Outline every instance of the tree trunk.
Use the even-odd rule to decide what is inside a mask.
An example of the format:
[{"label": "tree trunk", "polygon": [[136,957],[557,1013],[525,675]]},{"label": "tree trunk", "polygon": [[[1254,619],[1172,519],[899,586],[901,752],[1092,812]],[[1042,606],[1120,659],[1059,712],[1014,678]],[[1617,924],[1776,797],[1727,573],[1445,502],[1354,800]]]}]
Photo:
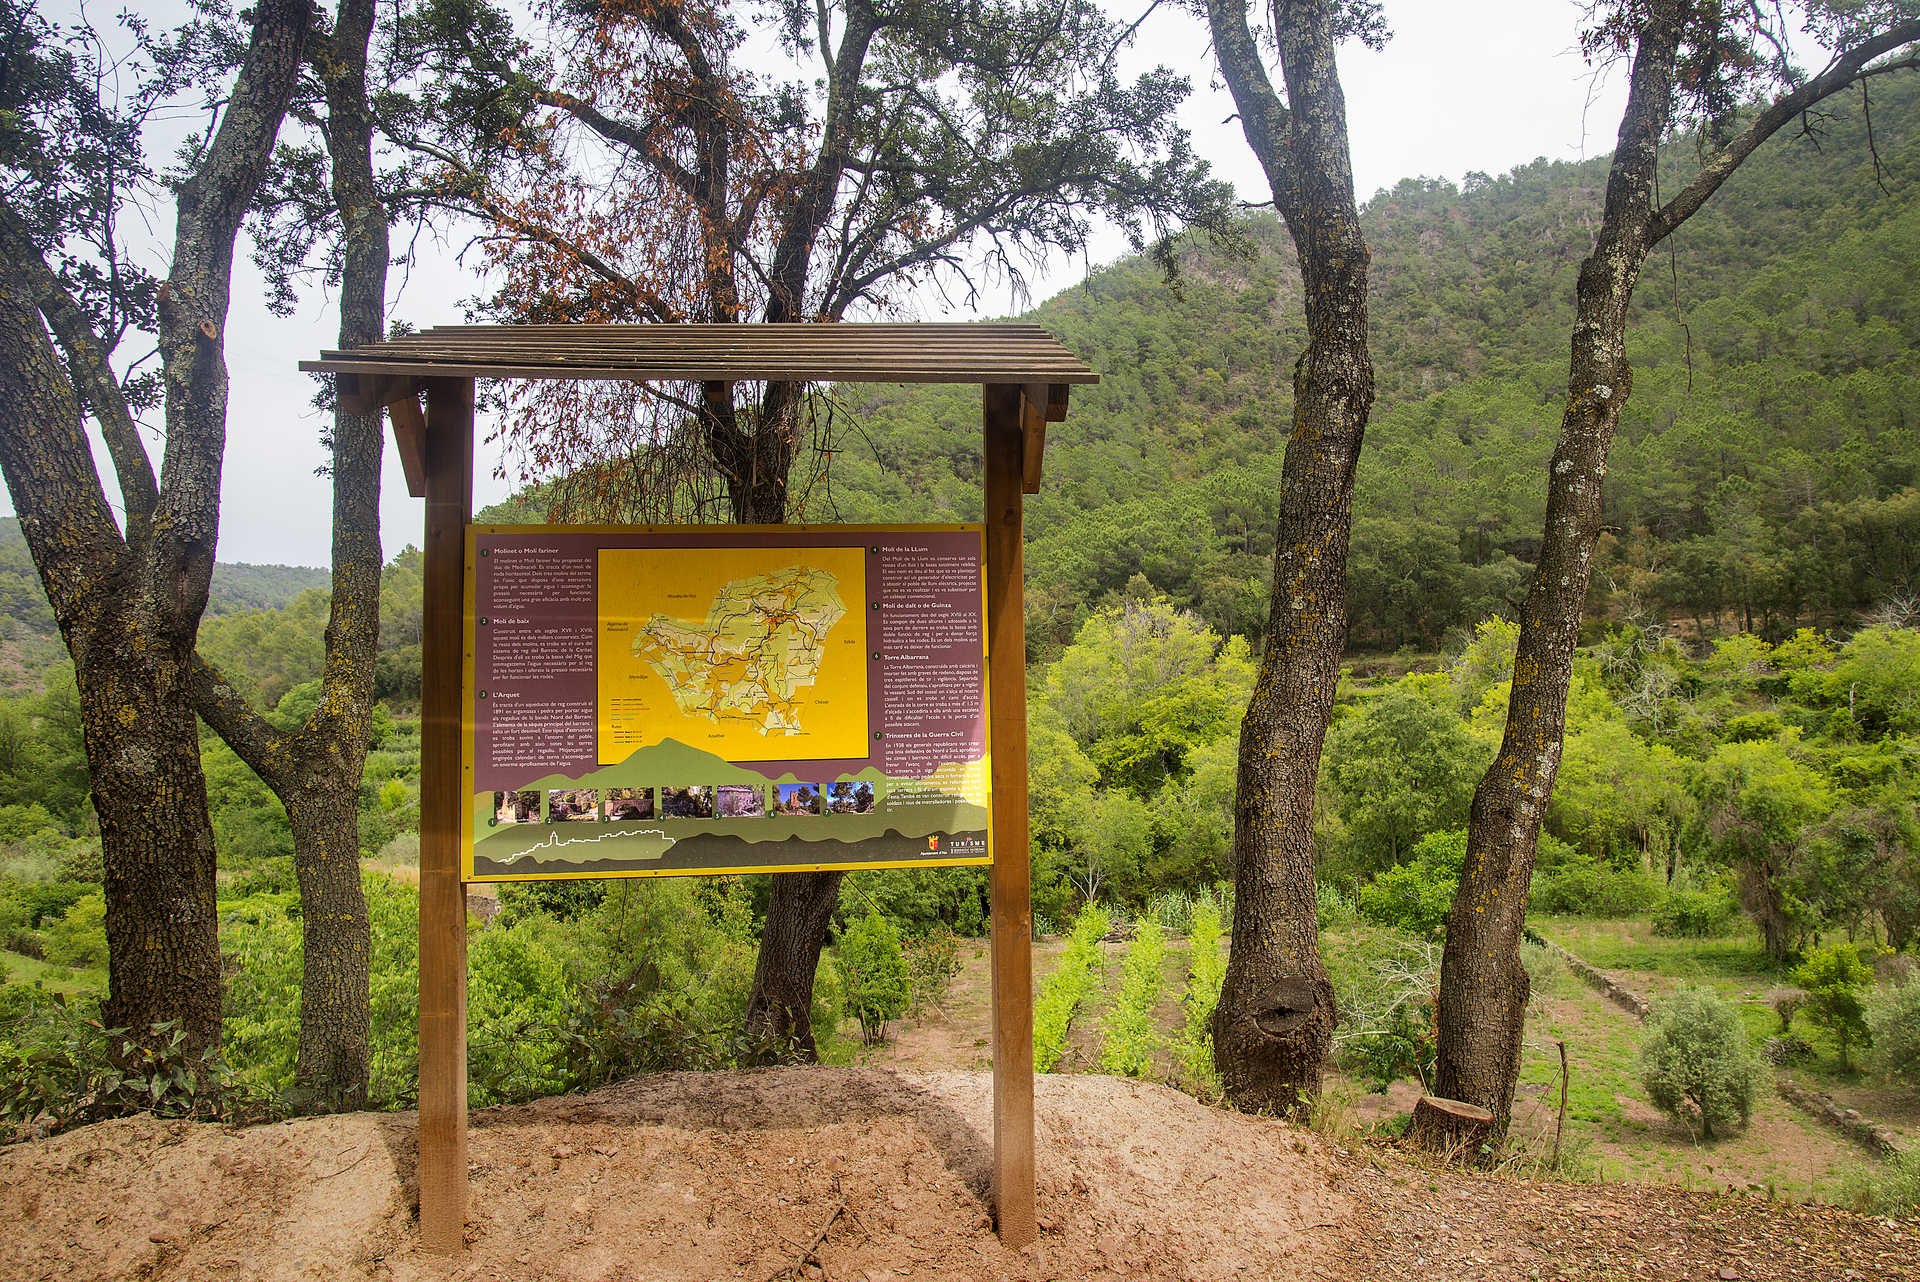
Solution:
[{"label": "tree trunk", "polygon": [[370,925],[361,880],[355,788],[329,787],[292,795],[288,811],[293,833],[302,916],[303,957],[296,1090],[325,1107],[347,1110],[365,1105],[370,1071]]},{"label": "tree trunk", "polygon": [[837,871],[774,874],[753,984],[745,1014],[746,1035],[763,1043],[762,1055],[771,1062],[795,1055],[807,1061],[817,1060],[817,1046],[810,1019],[817,967],[843,874]]},{"label": "tree trunk", "polygon": [[1242,1109],[1295,1112],[1318,1093],[1336,1019],[1332,989],[1317,944],[1313,810],[1320,756],[1331,712],[1346,627],[1346,573],[1354,468],[1373,398],[1373,370],[1366,342],[1366,292],[1370,255],[1360,230],[1350,168],[1343,95],[1337,73],[1331,10],[1315,2],[1276,4],[1276,27],[1291,110],[1281,107],[1256,54],[1241,0],[1215,0],[1209,8],[1220,65],[1239,105],[1249,143],[1262,163],[1296,246],[1303,279],[1309,341],[1295,368],[1293,422],[1284,457],[1274,581],[1260,674],[1240,733],[1234,831],[1235,911],[1230,957],[1213,1023],[1214,1053],[1226,1094]]},{"label": "tree trunk", "polygon": [[[357,1108],[366,1102],[370,1072],[370,924],[360,875],[357,801],[370,730],[378,637],[381,563],[378,505],[384,430],[380,412],[356,412],[337,403],[330,443],[333,485],[332,583],[320,701],[308,723],[290,734],[278,732],[204,664],[195,663],[195,705],[211,727],[255,770],[286,808],[293,836],[293,862],[301,895],[303,952],[296,1091],[312,1103],[331,1108]],[[333,204],[341,229],[340,347],[347,350],[382,338],[389,245],[387,214],[378,196],[371,161],[372,118],[366,96],[366,55],[375,13],[374,0],[342,0],[331,35],[317,46],[313,60],[325,93]]]},{"label": "tree trunk", "polygon": [[1423,1147],[1476,1161],[1482,1157],[1480,1150],[1494,1138],[1494,1115],[1488,1110],[1460,1101],[1431,1096],[1424,1096],[1417,1101],[1411,1116],[1408,1135]]},{"label": "tree trunk", "polygon": [[109,514],[81,427],[80,407],[15,263],[0,286],[0,464],[21,526],[74,662],[92,798],[101,827],[109,988],[103,1019],[144,1042],[155,1024],[178,1022],[194,1051],[218,1045],[221,1025],[221,988],[214,883],[214,846],[198,750],[198,731],[187,698],[179,646],[145,607],[144,586]]},{"label": "tree trunk", "polygon": [[1438,1042],[1435,1093],[1490,1110],[1496,1137],[1507,1130],[1518,1072],[1529,981],[1518,954],[1538,836],[1559,764],[1573,657],[1598,534],[1607,451],[1632,383],[1625,348],[1627,306],[1645,254],[1657,144],[1668,120],[1678,27],[1675,21],[1644,33],[1634,64],[1629,98],[1610,175],[1600,235],[1579,273],[1568,399],[1550,474],[1546,524],[1532,587],[1523,607],[1505,733],[1498,756],[1477,787],[1470,812],[1468,856],[1448,923],[1437,1008]]},{"label": "tree trunk", "polygon": [[[809,1061],[817,1059],[817,1044],[810,1020],[815,977],[843,875],[838,871],[775,873],[744,1022],[747,1035],[765,1044],[764,1055],[776,1059],[794,1055]],[[727,476],[735,521],[750,524],[782,524],[787,519],[787,480],[796,448],[804,384],[767,383],[752,432],[716,433],[716,458]]]},{"label": "tree trunk", "polygon": [[1757,146],[1816,102],[1851,84],[1868,62],[1920,38],[1920,21],[1904,21],[1835,55],[1826,70],[1777,98],[1703,162],[1695,177],[1664,207],[1653,206],[1658,143],[1669,125],[1683,33],[1697,51],[1704,40],[1733,58],[1741,36],[1719,28],[1701,30],[1688,24],[1735,21],[1726,13],[1701,9],[1685,0],[1654,0],[1636,14],[1634,60],[1598,237],[1579,273],[1567,405],[1550,475],[1545,529],[1533,582],[1522,613],[1506,727],[1499,754],[1477,788],[1471,810],[1467,860],[1448,922],[1439,998],[1436,1093],[1481,1106],[1494,1113],[1496,1135],[1506,1131],[1518,1074],[1528,981],[1517,954],[1539,832],[1560,762],[1572,664],[1598,535],[1608,449],[1632,386],[1625,349],[1628,304],[1647,252],[1696,212]]}]

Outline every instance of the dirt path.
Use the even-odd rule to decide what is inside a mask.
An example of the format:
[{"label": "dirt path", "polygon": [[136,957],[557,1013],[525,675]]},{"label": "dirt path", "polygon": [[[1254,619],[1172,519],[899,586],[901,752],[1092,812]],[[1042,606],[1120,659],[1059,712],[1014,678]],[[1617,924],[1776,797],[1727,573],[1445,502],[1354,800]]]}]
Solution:
[{"label": "dirt path", "polygon": [[[1046,1076],[1038,1082],[1042,1239],[1024,1252],[1008,1253],[991,1233],[986,1202],[988,1076],[844,1068],[649,1077],[595,1094],[475,1113],[471,1148],[474,1207],[467,1258],[451,1264],[413,1251],[412,1116],[360,1114],[243,1129],[136,1119],[0,1150],[0,1278],[75,1282],[97,1279],[422,1279],[612,1282],[801,1277],[890,1282],[895,1279],[1467,1279],[1873,1279],[1915,1277],[1920,1224],[1866,1219],[1824,1208],[1624,1186],[1537,1185],[1429,1171],[1387,1150],[1341,1151],[1290,1125],[1210,1109],[1170,1089],[1091,1075]],[[824,1228],[818,1268],[796,1266]]]}]

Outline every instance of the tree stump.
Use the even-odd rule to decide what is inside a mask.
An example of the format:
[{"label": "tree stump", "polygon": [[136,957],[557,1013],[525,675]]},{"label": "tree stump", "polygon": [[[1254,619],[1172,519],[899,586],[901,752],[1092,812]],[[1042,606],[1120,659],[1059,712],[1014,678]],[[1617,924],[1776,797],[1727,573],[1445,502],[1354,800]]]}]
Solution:
[{"label": "tree stump", "polygon": [[1408,1134],[1415,1143],[1450,1160],[1458,1156],[1474,1162],[1485,1160],[1481,1149],[1494,1139],[1494,1115],[1488,1110],[1463,1102],[1428,1095],[1421,1098],[1415,1105]]}]

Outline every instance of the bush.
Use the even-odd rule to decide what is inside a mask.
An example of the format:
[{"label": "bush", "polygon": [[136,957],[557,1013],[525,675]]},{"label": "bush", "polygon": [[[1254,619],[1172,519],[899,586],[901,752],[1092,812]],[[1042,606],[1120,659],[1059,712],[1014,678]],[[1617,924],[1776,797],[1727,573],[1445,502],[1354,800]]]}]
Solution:
[{"label": "bush", "polygon": [[1466,854],[1467,832],[1463,829],[1431,834],[1414,846],[1411,862],[1382,871],[1360,889],[1357,901],[1360,917],[1426,937],[1442,932],[1455,895]]},{"label": "bush", "polygon": [[1225,959],[1218,949],[1223,927],[1220,911],[1209,898],[1196,906],[1190,932],[1190,977],[1183,1001],[1185,1017],[1177,1050],[1186,1085],[1196,1093],[1210,1097],[1218,1092],[1218,1080],[1212,1056],[1211,1019],[1217,1005],[1224,977]]},{"label": "bush", "polygon": [[1358,956],[1344,959],[1337,985],[1337,1005],[1342,1017],[1341,1058],[1356,1078],[1371,1091],[1383,1092],[1400,1077],[1413,1076],[1425,1087],[1433,1078],[1438,1043],[1435,1016],[1441,948],[1435,941],[1396,939],[1375,941]]},{"label": "bush", "polygon": [[138,1042],[123,1029],[104,1027],[91,1000],[73,1002],[23,985],[0,986],[0,1138],[15,1139],[52,1133],[106,1118],[143,1113],[207,1120],[256,1121],[269,1117],[268,1105],[241,1089],[227,1071],[217,1046],[192,1052],[177,1021],[153,1025]]},{"label": "bush", "polygon": [[909,974],[908,1014],[917,1019],[928,1009],[938,1009],[960,968],[958,938],[953,931],[943,926],[938,926],[925,933],[908,936],[901,946]]},{"label": "bush", "polygon": [[1669,891],[1655,907],[1652,918],[1652,933],[1657,936],[1671,938],[1710,938],[1722,934],[1735,915],[1736,909],[1729,896],[1716,891],[1680,889]]},{"label": "bush", "polygon": [[1639,1077],[1653,1105],[1692,1128],[1697,1122],[1704,1138],[1713,1138],[1716,1126],[1724,1132],[1736,1121],[1744,1125],[1750,1119],[1753,1095],[1765,1071],[1733,1007],[1708,989],[1685,985],[1653,1011],[1639,1053]]},{"label": "bush", "polygon": [[1857,1165],[1848,1172],[1843,1185],[1843,1200],[1857,1211],[1870,1215],[1909,1217],[1920,1211],[1920,1152],[1908,1150],[1878,1162]]},{"label": "bush", "polygon": [[1110,926],[1108,915],[1095,904],[1089,903],[1081,910],[1074,923],[1067,946],[1058,965],[1040,987],[1034,1010],[1035,1069],[1039,1072],[1052,1071],[1062,1055],[1072,1018],[1093,987],[1094,978],[1104,970],[1101,943]]},{"label": "bush", "polygon": [[852,926],[842,938],[837,954],[844,987],[844,1006],[860,1023],[863,1038],[870,1046],[885,1041],[888,1023],[906,1011],[910,995],[909,971],[894,926],[876,909],[870,909],[867,915]]},{"label": "bush", "polygon": [[1900,983],[1879,988],[1869,995],[1866,1002],[1866,1020],[1872,1041],[1871,1064],[1877,1070],[1914,1086],[1920,1086],[1920,972]]},{"label": "bush", "polygon": [[107,965],[107,943],[104,927],[104,897],[95,891],[74,902],[59,921],[52,924],[46,931],[46,956],[48,961],[78,969],[103,968]]},{"label": "bush", "polygon": [[1869,1038],[1863,994],[1873,981],[1873,973],[1854,944],[1838,944],[1812,950],[1794,974],[1794,981],[1807,992],[1803,1008],[1808,1018],[1831,1035],[1837,1044],[1841,1071],[1851,1071],[1850,1047]]},{"label": "bush", "polygon": [[1592,859],[1577,859],[1559,867],[1543,870],[1534,877],[1531,892],[1531,908],[1541,913],[1602,918],[1632,917],[1655,905],[1661,891],[1641,873],[1619,869]]},{"label": "bush", "polygon": [[1107,1021],[1100,1062],[1104,1072],[1131,1077],[1145,1077],[1151,1070],[1156,1039],[1152,1024],[1152,1012],[1158,1002],[1161,988],[1161,969],[1165,952],[1163,931],[1158,921],[1143,918],[1123,960],[1121,990],[1114,1009]]},{"label": "bush", "polygon": [[1353,898],[1342,892],[1338,886],[1328,882],[1316,881],[1315,890],[1317,927],[1323,931],[1350,925],[1358,918],[1358,912]]}]

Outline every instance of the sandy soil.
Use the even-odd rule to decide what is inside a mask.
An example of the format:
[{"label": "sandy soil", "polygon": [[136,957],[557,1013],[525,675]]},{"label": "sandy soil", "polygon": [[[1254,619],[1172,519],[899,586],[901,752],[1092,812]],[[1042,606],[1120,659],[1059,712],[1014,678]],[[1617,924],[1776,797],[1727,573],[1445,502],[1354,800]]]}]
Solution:
[{"label": "sandy soil", "polygon": [[1167,1088],[1084,1074],[1039,1079],[1040,1241],[1011,1253],[993,1236],[986,1201],[989,1081],[985,1074],[849,1069],[786,1069],[642,1079],[597,1093],[475,1113],[471,1138],[473,1209],[466,1257],[450,1262],[414,1250],[412,1115],[345,1115],[243,1129],[135,1118],[0,1150],[0,1276],[9,1279],[489,1279],[631,1282],[641,1279],[1093,1279],[1654,1278],[1853,1279],[1916,1277],[1920,1224],[1864,1219],[1837,1210],[1629,1186],[1534,1185],[1426,1169],[1389,1150],[1343,1151],[1287,1124],[1214,1110]]}]

